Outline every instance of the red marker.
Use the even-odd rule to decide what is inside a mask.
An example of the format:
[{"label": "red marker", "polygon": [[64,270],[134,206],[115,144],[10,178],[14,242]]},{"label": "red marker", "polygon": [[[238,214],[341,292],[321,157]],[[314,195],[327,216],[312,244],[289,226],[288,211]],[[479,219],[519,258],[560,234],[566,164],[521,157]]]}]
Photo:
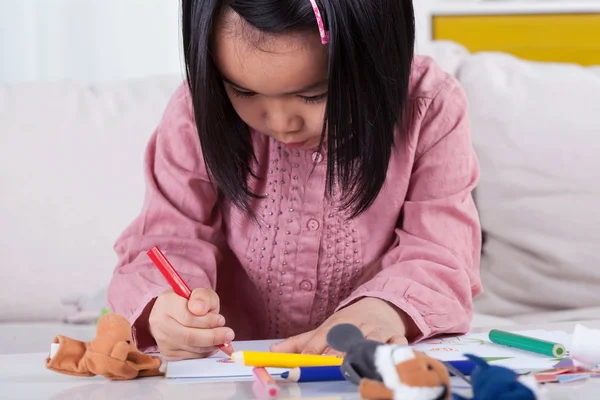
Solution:
[{"label": "red marker", "polygon": [[[184,298],[189,299],[192,293],[191,289],[187,285],[176,271],[172,265],[158,247],[154,246],[147,254],[169,283],[175,292],[180,296]],[[229,356],[233,355],[233,349],[230,343],[226,343],[218,346],[218,348]]]}]

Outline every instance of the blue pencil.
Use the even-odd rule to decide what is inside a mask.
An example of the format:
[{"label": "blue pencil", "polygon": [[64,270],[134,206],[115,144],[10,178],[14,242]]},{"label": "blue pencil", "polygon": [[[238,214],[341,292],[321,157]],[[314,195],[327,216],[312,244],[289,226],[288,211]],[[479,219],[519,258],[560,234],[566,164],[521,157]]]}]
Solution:
[{"label": "blue pencil", "polygon": [[281,377],[290,381],[301,383],[302,382],[313,382],[336,381],[341,381],[345,380],[343,375],[339,366],[326,366],[322,367],[306,367],[296,368],[281,374]]},{"label": "blue pencil", "polygon": [[[444,363],[448,364],[453,367],[461,373],[466,376],[470,376],[472,372],[475,368],[475,364],[472,361],[468,360],[459,360],[457,361],[447,361]],[[453,375],[452,372],[451,375]]]},{"label": "blue pencil", "polygon": [[[281,374],[281,378],[291,381],[300,383],[305,382],[343,381],[345,378],[339,366],[326,366],[324,367],[306,367],[296,368]],[[453,367],[465,376],[470,376],[476,365],[470,360],[446,361],[446,363]]]}]

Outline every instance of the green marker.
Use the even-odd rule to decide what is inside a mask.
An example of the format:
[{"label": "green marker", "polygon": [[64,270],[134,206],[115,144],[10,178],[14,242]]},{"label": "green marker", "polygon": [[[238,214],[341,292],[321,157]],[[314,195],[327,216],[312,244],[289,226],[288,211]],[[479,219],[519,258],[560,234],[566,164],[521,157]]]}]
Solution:
[{"label": "green marker", "polygon": [[558,358],[566,355],[566,349],[562,344],[554,343],[499,330],[491,330],[489,334],[489,339],[494,343],[532,352]]}]

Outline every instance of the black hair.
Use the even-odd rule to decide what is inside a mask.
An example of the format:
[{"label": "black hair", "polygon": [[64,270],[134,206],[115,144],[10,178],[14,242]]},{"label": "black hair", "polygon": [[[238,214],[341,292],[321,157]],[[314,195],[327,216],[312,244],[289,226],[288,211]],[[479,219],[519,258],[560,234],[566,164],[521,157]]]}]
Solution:
[{"label": "black hair", "polygon": [[[322,139],[327,135],[327,190],[332,194],[334,183],[341,187],[340,209],[351,211],[350,218],[354,218],[370,207],[384,185],[393,146],[398,138],[394,137],[396,128],[403,135],[408,104],[409,80],[414,53],[415,31],[412,0],[317,0],[319,7],[330,36],[329,47],[329,85]],[[192,99],[195,119],[207,169],[221,194],[238,207],[250,212],[249,199],[261,197],[249,190],[248,179],[252,176],[258,178],[253,167],[256,160],[248,128],[235,111],[227,95],[211,52],[216,22],[222,12],[230,8],[250,25],[267,34],[297,31],[317,30],[316,19],[309,0],[182,0],[182,30],[187,79]]]}]

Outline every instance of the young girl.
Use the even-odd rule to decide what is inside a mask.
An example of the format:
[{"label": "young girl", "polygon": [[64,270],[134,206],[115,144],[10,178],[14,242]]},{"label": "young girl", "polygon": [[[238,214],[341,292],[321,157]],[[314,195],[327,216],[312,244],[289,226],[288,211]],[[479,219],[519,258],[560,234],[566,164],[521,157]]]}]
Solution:
[{"label": "young girl", "polygon": [[[108,293],[112,310],[130,318],[138,346],[144,351],[159,350],[168,359],[198,358],[213,354],[217,345],[233,340],[282,338],[272,351],[322,354],[327,351],[326,334],[333,325],[346,322],[358,325],[368,338],[391,343],[413,342],[438,334],[467,332],[472,315],[472,300],[481,290],[478,270],[481,238],[478,216],[471,194],[478,180],[478,164],[471,145],[465,95],[456,80],[440,70],[429,58],[414,56],[414,14],[411,0],[183,0],[182,21],[187,80],[174,94],[148,147],[145,168],[147,191],[142,212],[115,243],[119,261]],[[158,245],[194,292],[190,302],[176,295],[145,253]]]}]

